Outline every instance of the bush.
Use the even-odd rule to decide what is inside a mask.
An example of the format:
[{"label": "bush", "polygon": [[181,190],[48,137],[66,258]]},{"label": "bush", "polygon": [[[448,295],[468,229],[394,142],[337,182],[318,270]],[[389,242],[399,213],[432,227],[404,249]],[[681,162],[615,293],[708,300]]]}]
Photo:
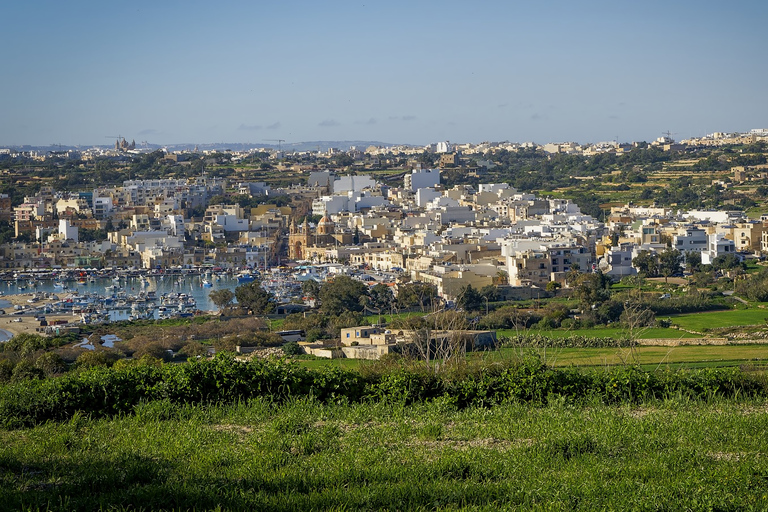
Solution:
[{"label": "bush", "polygon": [[198,342],[191,341],[186,344],[181,348],[179,352],[188,358],[206,357],[208,354],[208,347]]},{"label": "bush", "polygon": [[10,382],[12,375],[16,362],[16,361],[10,359],[3,357],[5,358],[0,359],[0,384]]},{"label": "bush", "polygon": [[45,352],[35,361],[35,367],[43,371],[44,374],[48,377],[64,373],[67,369],[67,365],[60,355],[54,352]]},{"label": "bush", "polygon": [[281,347],[285,355],[292,356],[299,355],[303,353],[302,347],[296,342],[287,342]]},{"label": "bush", "polygon": [[453,407],[485,406],[513,402],[541,404],[585,401],[612,404],[634,404],[649,400],[682,397],[698,400],[714,400],[724,398],[765,398],[768,394],[764,377],[743,372],[738,369],[717,369],[651,372],[634,366],[586,371],[550,368],[534,355],[487,365],[445,365],[439,372],[427,364],[395,358],[361,367],[361,371],[343,370],[335,367],[313,370],[282,360],[254,360],[239,363],[232,355],[220,354],[212,359],[198,360],[181,365],[124,363],[112,367],[96,366],[51,379],[38,379],[43,372],[24,359],[13,370],[14,382],[0,386],[0,426],[14,428],[67,419],[79,414],[95,417],[160,410],[164,407],[139,407],[152,402],[164,403],[172,407],[185,403],[231,403],[263,396],[277,403],[294,398],[311,396],[322,402],[382,401],[403,404],[434,401]]},{"label": "bush", "polygon": [[113,364],[117,360],[117,356],[102,350],[97,351],[87,351],[78,356],[75,362],[75,366],[80,369],[109,366]]},{"label": "bush", "polygon": [[40,369],[35,367],[31,361],[25,359],[18,362],[14,368],[11,377],[11,382],[18,382],[43,378],[46,374]]}]

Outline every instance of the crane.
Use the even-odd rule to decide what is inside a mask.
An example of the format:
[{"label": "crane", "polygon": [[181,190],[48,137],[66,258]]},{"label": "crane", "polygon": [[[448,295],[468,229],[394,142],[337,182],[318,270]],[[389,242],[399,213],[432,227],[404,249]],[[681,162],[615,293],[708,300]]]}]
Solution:
[{"label": "crane", "polygon": [[672,137],[672,136],[677,134],[677,132],[674,132],[674,133],[668,130],[666,132],[662,132],[662,135],[665,135],[668,139],[673,140]]},{"label": "crane", "polygon": [[59,143],[52,143],[51,146],[54,147],[59,147],[58,151],[55,150],[49,151],[50,154],[55,155],[59,155],[66,154],[66,151],[62,151],[63,145]]},{"label": "crane", "polygon": [[281,146],[282,142],[285,142],[285,139],[263,139],[266,141],[278,142],[278,152],[281,152]]}]

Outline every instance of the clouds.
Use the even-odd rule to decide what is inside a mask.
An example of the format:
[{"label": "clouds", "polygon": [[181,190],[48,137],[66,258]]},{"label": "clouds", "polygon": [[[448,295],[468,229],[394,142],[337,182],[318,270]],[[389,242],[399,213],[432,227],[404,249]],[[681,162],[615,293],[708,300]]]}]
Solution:
[{"label": "clouds", "polygon": [[275,123],[268,125],[265,128],[261,125],[255,124],[251,125],[247,124],[240,124],[238,128],[239,131],[258,131],[263,129],[272,130],[280,129],[281,125],[280,121]]},{"label": "clouds", "polygon": [[341,126],[341,123],[334,119],[327,119],[322,121],[317,125],[320,127],[336,127]]}]

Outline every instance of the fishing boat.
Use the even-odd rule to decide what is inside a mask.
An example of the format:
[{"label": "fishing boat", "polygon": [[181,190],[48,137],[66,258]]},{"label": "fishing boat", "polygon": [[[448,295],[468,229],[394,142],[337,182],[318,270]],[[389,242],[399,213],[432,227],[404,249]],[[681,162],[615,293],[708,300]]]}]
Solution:
[{"label": "fishing boat", "polygon": [[250,272],[244,271],[246,272],[242,272],[237,275],[237,280],[239,284],[254,282],[255,278]]}]

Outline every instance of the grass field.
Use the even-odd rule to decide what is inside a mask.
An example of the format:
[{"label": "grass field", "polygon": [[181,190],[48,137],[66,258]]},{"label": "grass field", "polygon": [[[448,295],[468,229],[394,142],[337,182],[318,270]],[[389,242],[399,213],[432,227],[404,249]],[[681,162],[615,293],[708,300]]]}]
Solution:
[{"label": "grass field", "polygon": [[[557,330],[525,331],[528,333],[537,333],[549,337],[563,338],[573,336],[595,337],[600,338],[604,337],[609,338],[621,338],[627,336],[627,330],[620,328],[593,328],[591,329],[563,330]],[[697,338],[702,336],[674,329],[660,328],[650,328],[642,330],[638,334],[639,339],[676,339]],[[497,331],[497,336],[515,336],[517,331],[513,329],[501,329]]]},{"label": "grass field", "polygon": [[757,308],[753,309],[718,311],[677,315],[671,315],[672,323],[686,329],[694,331],[701,332],[705,329],[710,329],[720,327],[747,326],[754,325],[765,325],[768,318],[768,309]]},{"label": "grass field", "polygon": [[[653,369],[657,367],[674,369],[681,368],[732,366],[754,363],[761,364],[768,362],[768,345],[748,345],[704,346],[694,345],[692,346],[664,347],[656,346],[640,346],[631,350],[627,348],[563,348],[537,349],[536,352],[550,365],[559,367],[572,366],[607,366],[634,363]],[[509,357],[520,352],[520,349],[510,348],[502,348],[496,353],[480,354],[476,357],[500,358]]]},{"label": "grass field", "polygon": [[[666,368],[672,369],[685,368],[739,366],[742,365],[765,365],[768,361],[768,344],[764,345],[696,345],[672,347],[656,346],[640,346],[631,351],[626,348],[544,348],[533,349],[502,348],[497,351],[472,353],[467,357],[471,359],[498,360],[518,355],[523,351],[532,351],[539,355],[549,365],[559,367],[575,366],[579,367],[610,366],[626,364],[638,364],[647,369]],[[348,369],[356,369],[371,362],[351,359],[317,360],[300,360],[301,365],[311,369],[333,366]]]},{"label": "grass field", "polygon": [[62,424],[49,423],[32,429],[0,432],[0,509],[13,510],[330,510],[768,510],[768,418],[766,402],[693,403],[675,400],[636,407],[508,406],[461,410],[444,401],[410,406],[393,404],[323,405],[303,399],[280,406],[257,400],[230,406],[174,406],[161,402],[138,406],[135,415],[100,421],[79,417]]}]

